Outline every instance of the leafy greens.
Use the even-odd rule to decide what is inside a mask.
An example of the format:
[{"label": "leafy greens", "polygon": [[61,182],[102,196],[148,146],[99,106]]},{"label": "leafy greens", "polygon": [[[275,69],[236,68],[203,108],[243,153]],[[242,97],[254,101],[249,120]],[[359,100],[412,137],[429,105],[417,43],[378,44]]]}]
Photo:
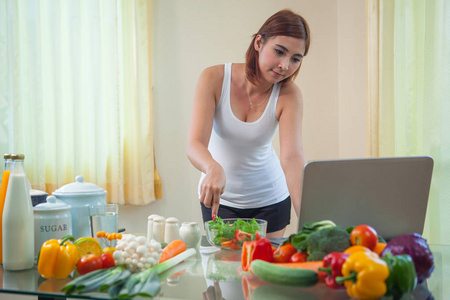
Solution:
[{"label": "leafy greens", "polygon": [[210,221],[209,226],[212,232],[213,231],[217,230],[213,240],[213,244],[219,245],[225,241],[232,240],[235,236],[235,231],[239,229],[244,232],[248,233],[253,234],[257,231],[260,231],[260,226],[254,218],[250,221],[246,221],[238,218],[235,222],[224,221],[221,217],[216,217],[214,221]]}]

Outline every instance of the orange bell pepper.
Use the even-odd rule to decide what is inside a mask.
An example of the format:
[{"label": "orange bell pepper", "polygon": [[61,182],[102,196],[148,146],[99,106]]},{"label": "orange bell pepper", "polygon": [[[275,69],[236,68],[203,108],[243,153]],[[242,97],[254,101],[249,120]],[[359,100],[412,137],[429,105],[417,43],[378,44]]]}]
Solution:
[{"label": "orange bell pepper", "polygon": [[345,250],[344,253],[348,254],[352,254],[356,252],[363,251],[367,252],[371,252],[372,251],[368,248],[364,246],[360,245],[353,245]]}]

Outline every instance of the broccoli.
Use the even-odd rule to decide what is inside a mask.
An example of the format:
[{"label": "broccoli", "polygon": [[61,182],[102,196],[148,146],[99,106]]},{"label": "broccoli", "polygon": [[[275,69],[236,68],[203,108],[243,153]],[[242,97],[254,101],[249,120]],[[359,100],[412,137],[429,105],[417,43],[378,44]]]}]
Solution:
[{"label": "broccoli", "polygon": [[336,226],[336,224],[329,220],[322,220],[324,221],[305,223],[302,229],[299,233],[290,235],[289,238],[284,241],[283,244],[290,243],[294,246],[293,247],[302,252],[305,252],[307,249],[307,245],[306,241],[307,237],[313,233],[321,230],[325,228],[332,227]]},{"label": "broccoli", "polygon": [[308,261],[313,261],[322,260],[324,256],[332,252],[342,252],[346,249],[351,246],[350,239],[350,235],[345,229],[340,226],[325,228],[313,233],[307,237],[306,242],[308,246],[307,251],[309,255],[308,257]]}]

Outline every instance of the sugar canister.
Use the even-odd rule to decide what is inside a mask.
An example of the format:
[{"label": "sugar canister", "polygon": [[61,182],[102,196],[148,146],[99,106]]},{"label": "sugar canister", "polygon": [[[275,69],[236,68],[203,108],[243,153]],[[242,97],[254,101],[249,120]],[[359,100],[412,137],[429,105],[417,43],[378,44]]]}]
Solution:
[{"label": "sugar canister", "polygon": [[35,255],[37,256],[44,242],[51,239],[60,239],[69,234],[72,235],[72,219],[70,211],[70,206],[58,200],[53,196],[47,196],[47,203],[42,203],[37,205],[33,208],[34,212],[35,232]]}]

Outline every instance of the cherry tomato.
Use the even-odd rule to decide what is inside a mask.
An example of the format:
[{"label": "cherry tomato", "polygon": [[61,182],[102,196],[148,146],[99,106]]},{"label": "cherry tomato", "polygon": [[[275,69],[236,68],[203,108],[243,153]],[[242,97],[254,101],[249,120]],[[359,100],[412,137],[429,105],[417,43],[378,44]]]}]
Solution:
[{"label": "cherry tomato", "polygon": [[102,268],[102,261],[100,257],[94,254],[89,254],[81,257],[80,258],[77,263],[76,267],[79,274],[82,275],[86,274],[92,271],[97,270]]},{"label": "cherry tomato", "polygon": [[306,262],[308,257],[308,254],[304,252],[299,252],[295,253],[290,257],[289,262],[295,263],[300,262]]},{"label": "cherry tomato", "polygon": [[290,257],[297,252],[297,249],[293,247],[291,243],[286,243],[288,244],[281,245],[278,247],[274,253],[273,258],[274,256],[274,262],[279,263],[285,263],[289,262]]},{"label": "cherry tomato", "polygon": [[113,257],[113,253],[111,252],[105,252],[107,253],[103,253],[100,257],[102,262],[102,268],[105,269],[110,268],[115,266],[115,261]]},{"label": "cherry tomato", "polygon": [[358,225],[351,231],[350,238],[352,245],[361,245],[366,247],[372,250],[374,249],[378,241],[378,236],[376,231],[371,226],[367,225]]}]

